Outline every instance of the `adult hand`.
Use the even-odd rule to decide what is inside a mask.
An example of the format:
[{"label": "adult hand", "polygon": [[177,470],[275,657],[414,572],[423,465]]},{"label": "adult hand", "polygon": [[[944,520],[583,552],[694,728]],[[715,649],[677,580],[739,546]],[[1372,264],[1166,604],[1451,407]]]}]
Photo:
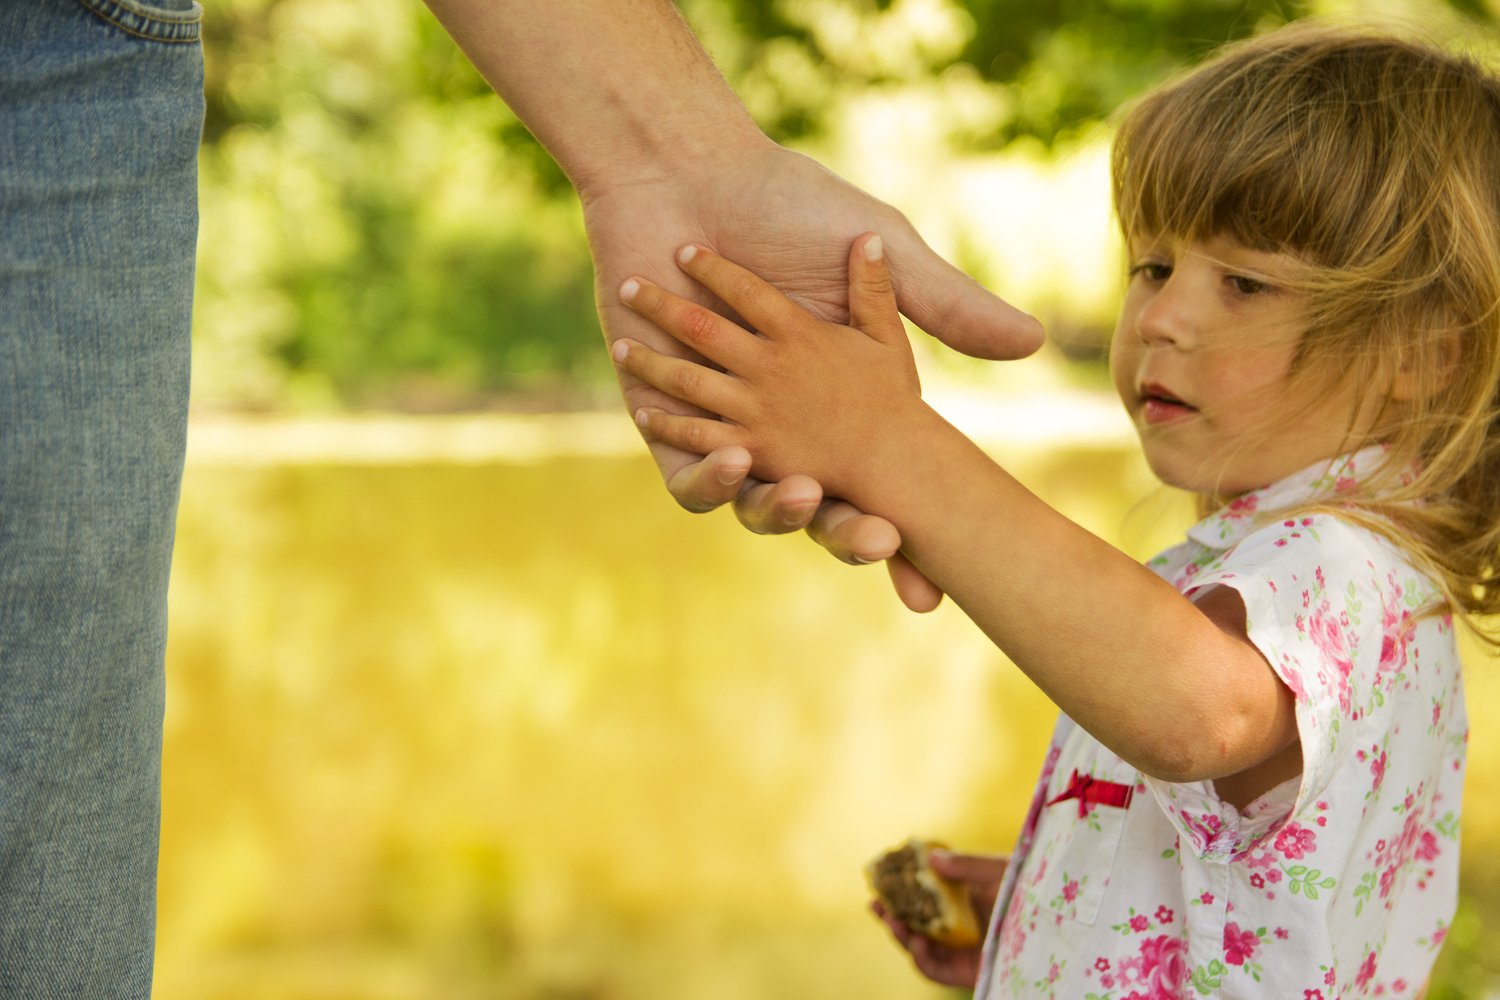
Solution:
[{"label": "adult hand", "polygon": [[[580,189],[595,266],[601,319],[608,342],[630,337],[663,352],[687,356],[683,348],[619,303],[616,290],[625,278],[637,274],[678,293],[725,310],[685,278],[673,263],[676,249],[686,243],[698,243],[748,267],[823,320],[842,323],[848,320],[847,265],[849,244],[860,232],[881,232],[901,311],[916,324],[963,353],[990,359],[1020,358],[1041,345],[1041,328],[1034,319],[1006,304],[934,253],[899,212],[845,182],[806,157],[768,142],[740,142],[722,156],[693,158],[694,168],[620,185],[594,184]],[[734,499],[740,521],[758,533],[780,533],[809,527],[815,540],[847,563],[889,559],[893,581],[903,601],[916,610],[931,610],[942,594],[897,553],[901,541],[893,525],[839,502],[824,503],[821,486],[799,475],[774,485],[746,482],[751,456],[741,447],[727,447],[703,457],[647,440],[671,493],[687,510],[707,511]],[[628,410],[655,407],[679,413],[699,413],[622,372],[620,379]]]},{"label": "adult hand", "polygon": [[[930,980],[941,985],[974,989],[977,984],[982,947],[954,948],[939,944],[914,932],[898,921],[877,902],[871,907],[911,957],[919,972]],[[929,863],[935,873],[964,885],[980,926],[987,927],[1009,862],[1008,857],[958,854],[942,850],[933,850],[929,856]]]}]

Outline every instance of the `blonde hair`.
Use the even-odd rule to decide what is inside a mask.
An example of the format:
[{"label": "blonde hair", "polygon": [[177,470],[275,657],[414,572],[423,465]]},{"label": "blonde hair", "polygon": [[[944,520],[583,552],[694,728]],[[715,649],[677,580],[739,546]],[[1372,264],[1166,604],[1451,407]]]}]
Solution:
[{"label": "blonde hair", "polygon": [[[1224,235],[1252,249],[1289,253],[1299,265],[1278,284],[1305,296],[1311,320],[1297,350],[1292,381],[1316,392],[1336,384],[1352,384],[1388,416],[1381,439],[1390,450],[1380,475],[1322,508],[1382,532],[1434,577],[1447,602],[1435,612],[1500,613],[1500,81],[1473,60],[1424,42],[1375,30],[1303,23],[1226,47],[1194,70],[1154,91],[1128,109],[1112,153],[1115,208],[1127,238],[1145,234],[1195,240]],[[1389,398],[1395,384],[1403,386],[1401,401]],[[1485,636],[1500,647],[1500,628]]]}]

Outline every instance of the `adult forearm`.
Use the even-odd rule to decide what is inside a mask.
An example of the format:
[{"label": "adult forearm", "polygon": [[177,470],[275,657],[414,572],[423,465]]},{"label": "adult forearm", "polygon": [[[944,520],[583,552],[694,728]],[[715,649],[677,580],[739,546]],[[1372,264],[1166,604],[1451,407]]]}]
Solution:
[{"label": "adult forearm", "polygon": [[429,6],[474,64],[559,163],[583,196],[615,186],[660,179],[766,141],[671,2],[660,0],[427,0]]}]

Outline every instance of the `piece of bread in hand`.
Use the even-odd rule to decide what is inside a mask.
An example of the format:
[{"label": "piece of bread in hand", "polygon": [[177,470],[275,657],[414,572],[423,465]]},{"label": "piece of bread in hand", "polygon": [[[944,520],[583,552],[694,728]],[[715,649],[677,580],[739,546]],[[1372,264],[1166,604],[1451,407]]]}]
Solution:
[{"label": "piece of bread in hand", "polygon": [[929,850],[945,846],[937,842],[913,838],[874,859],[865,866],[865,874],[870,886],[888,913],[915,932],[947,946],[961,948],[976,946],[981,938],[981,931],[964,886],[933,873],[928,861]]}]

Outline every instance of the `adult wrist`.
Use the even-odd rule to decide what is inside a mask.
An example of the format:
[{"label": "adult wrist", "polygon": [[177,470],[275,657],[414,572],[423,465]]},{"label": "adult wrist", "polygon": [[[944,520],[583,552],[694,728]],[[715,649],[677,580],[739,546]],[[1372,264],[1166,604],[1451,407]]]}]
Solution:
[{"label": "adult wrist", "polygon": [[[585,205],[638,188],[668,185],[683,193],[711,183],[733,167],[743,167],[746,160],[777,153],[782,148],[763,133],[741,106],[717,119],[695,118],[692,123],[679,126],[657,120],[637,120],[630,123],[628,140],[614,140],[613,149],[600,148],[591,156],[581,156],[568,174]],[[623,112],[633,117],[635,110]]]}]

